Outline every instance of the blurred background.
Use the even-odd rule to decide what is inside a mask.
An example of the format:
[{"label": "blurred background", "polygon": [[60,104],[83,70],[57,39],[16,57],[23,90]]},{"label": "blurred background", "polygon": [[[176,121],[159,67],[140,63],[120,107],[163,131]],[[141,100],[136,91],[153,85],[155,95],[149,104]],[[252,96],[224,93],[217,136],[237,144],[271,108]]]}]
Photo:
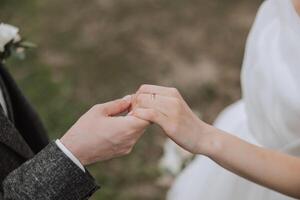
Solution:
[{"label": "blurred background", "polygon": [[[91,0],[87,1],[77,0],[0,0],[0,21],[20,27],[22,36],[38,45],[37,49],[29,51],[25,61],[11,60],[6,64],[24,92],[39,112],[47,128],[52,139],[58,138],[88,109],[94,104],[114,99],[135,92],[141,84],[146,83],[177,87],[190,105],[204,120],[211,123],[223,108],[241,97],[240,86],[240,73],[246,38],[261,0],[129,0]],[[93,200],[164,200],[168,186],[160,184],[161,173],[158,168],[158,161],[162,155],[165,138],[158,127],[151,127],[129,156],[89,167],[91,171],[102,186],[101,190],[94,195]]]}]

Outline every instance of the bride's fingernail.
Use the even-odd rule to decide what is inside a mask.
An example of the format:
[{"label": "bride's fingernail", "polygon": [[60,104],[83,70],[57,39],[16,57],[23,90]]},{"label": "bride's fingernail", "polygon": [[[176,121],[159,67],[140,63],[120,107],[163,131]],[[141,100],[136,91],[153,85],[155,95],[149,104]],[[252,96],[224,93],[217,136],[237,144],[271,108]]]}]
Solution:
[{"label": "bride's fingernail", "polygon": [[128,96],[123,97],[123,100],[126,100],[127,102],[131,102],[131,95],[126,95]]},{"label": "bride's fingernail", "polygon": [[127,114],[131,116],[132,114],[133,116],[133,111],[131,111]]}]

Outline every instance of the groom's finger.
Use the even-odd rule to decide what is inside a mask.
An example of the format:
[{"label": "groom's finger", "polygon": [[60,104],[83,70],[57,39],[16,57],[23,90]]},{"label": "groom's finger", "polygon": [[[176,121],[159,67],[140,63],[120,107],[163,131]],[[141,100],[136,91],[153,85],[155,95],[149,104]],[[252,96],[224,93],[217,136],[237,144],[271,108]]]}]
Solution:
[{"label": "groom's finger", "polygon": [[154,109],[141,108],[137,108],[132,111],[131,115],[135,117],[155,123],[161,126],[162,127],[164,127],[167,122],[168,121],[166,116],[162,113]]},{"label": "groom's finger", "polygon": [[148,120],[144,120],[139,118],[137,118],[131,115],[129,115],[125,116],[119,117],[120,120],[123,120],[125,126],[126,125],[132,127],[130,128],[139,129],[143,129],[147,127],[147,126],[151,124],[150,123]]},{"label": "groom's finger", "polygon": [[137,94],[145,93],[150,94],[157,94],[162,96],[166,96],[178,98],[182,98],[179,92],[176,88],[167,87],[152,85],[145,84],[141,86],[137,92]]},{"label": "groom's finger", "polygon": [[117,115],[125,111],[130,107],[131,103],[131,96],[129,95],[121,99],[111,101],[103,104],[95,105],[98,106],[100,110],[104,115],[111,116]]},{"label": "groom's finger", "polygon": [[168,116],[168,114],[172,108],[172,102],[176,99],[174,98],[151,94],[137,94],[139,95],[135,95],[133,99],[133,108],[137,108],[135,107],[142,108],[148,108],[155,109],[159,111]]}]

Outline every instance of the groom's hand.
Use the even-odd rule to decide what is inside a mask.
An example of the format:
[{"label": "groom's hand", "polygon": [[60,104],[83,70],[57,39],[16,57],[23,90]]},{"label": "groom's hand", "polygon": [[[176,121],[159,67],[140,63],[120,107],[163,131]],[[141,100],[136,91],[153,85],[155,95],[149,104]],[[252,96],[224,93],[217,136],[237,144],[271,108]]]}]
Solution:
[{"label": "groom's hand", "polygon": [[149,124],[149,122],[140,119],[133,116],[116,116],[128,110],[131,104],[131,96],[124,97],[125,98],[94,106],[77,121],[73,126],[60,140],[64,145],[67,148],[72,152],[83,165],[88,165],[96,162],[110,159],[129,154],[136,143],[144,131],[144,130]]}]

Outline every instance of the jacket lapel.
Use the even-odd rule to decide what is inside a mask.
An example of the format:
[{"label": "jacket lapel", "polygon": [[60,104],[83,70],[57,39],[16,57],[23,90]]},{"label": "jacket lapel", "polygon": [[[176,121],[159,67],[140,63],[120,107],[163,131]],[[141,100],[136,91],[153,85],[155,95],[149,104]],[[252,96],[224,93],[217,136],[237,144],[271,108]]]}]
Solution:
[{"label": "jacket lapel", "polygon": [[4,115],[3,111],[1,111],[0,114],[0,142],[1,142],[10,148],[23,157],[27,159],[31,158],[34,154],[33,152],[24,139],[14,126],[10,120]]},{"label": "jacket lapel", "polygon": [[0,142],[4,143],[6,145],[17,153],[23,157],[28,159],[29,158],[33,156],[33,153],[31,149],[26,142],[22,136],[15,127],[14,124],[13,110],[12,107],[10,97],[9,95],[1,74],[0,75],[0,81],[1,91],[3,94],[7,110],[7,116],[6,116],[2,107],[1,105],[0,118]]},{"label": "jacket lapel", "polygon": [[27,146],[29,146],[34,153],[38,153],[42,149],[49,143],[49,140],[44,127],[38,115],[24,96],[13,79],[10,74],[1,63],[0,66],[0,74],[2,78],[6,88],[7,92],[6,96],[10,97],[9,101],[11,106],[13,120],[12,122],[15,128],[25,142]]},{"label": "jacket lapel", "polygon": [[[0,75],[0,84],[1,92],[2,92],[5,103],[6,104],[7,116],[12,123],[14,122],[13,112],[11,102],[10,97],[8,93],[7,88],[6,89],[5,84],[2,78],[1,73]],[[4,113],[4,109],[2,107],[2,109]]]}]

